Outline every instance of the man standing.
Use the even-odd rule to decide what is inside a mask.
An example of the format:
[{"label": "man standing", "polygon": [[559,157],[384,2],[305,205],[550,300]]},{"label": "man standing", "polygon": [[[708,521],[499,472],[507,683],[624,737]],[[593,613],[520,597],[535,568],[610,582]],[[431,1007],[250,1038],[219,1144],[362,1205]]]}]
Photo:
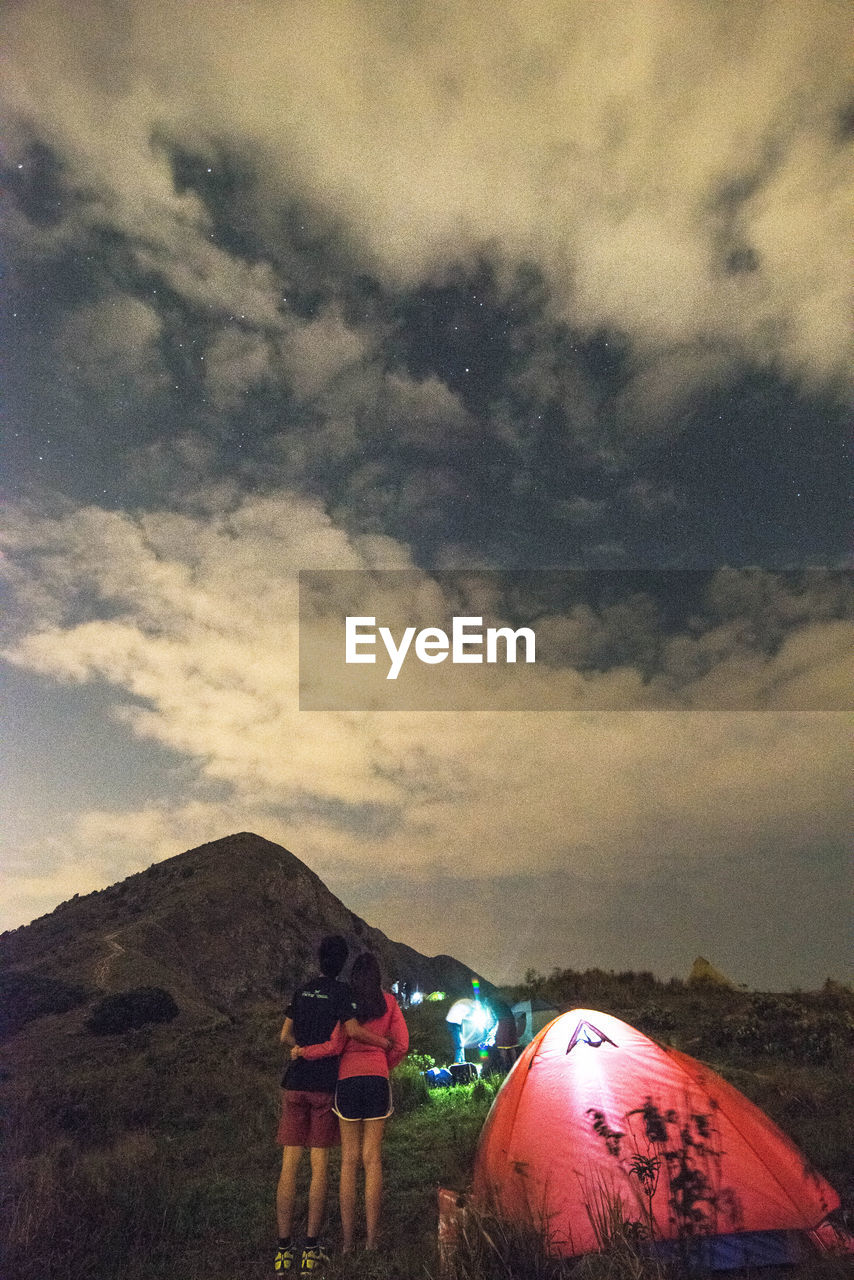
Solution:
[{"label": "man standing", "polygon": [[[291,1236],[297,1171],[304,1148],[310,1151],[311,1175],[308,1206],[308,1230],[301,1256],[299,1275],[318,1274],[329,1260],[318,1239],[325,1208],[329,1150],[339,1143],[339,1125],[331,1107],[338,1074],[338,1057],[329,1057],[311,1061],[301,1058],[290,1063],[282,1079],[282,1107],[276,1142],[283,1146],[282,1166],[277,1189],[278,1244],[274,1266],[277,1277],[293,1271],[296,1253]],[[355,1008],[349,987],[338,979],[347,957],[347,942],[337,935],[323,938],[318,953],[320,974],[299,988],[287,1008],[279,1040],[288,1046],[321,1043],[329,1040],[337,1023],[341,1022],[352,1038],[387,1049],[390,1041],[364,1030],[355,1019]]]},{"label": "man standing", "polygon": [[519,1039],[515,1018],[511,1009],[505,1002],[496,996],[491,1001],[492,1012],[496,1022],[490,1036],[493,1046],[493,1061],[498,1072],[508,1073],[518,1055]]}]

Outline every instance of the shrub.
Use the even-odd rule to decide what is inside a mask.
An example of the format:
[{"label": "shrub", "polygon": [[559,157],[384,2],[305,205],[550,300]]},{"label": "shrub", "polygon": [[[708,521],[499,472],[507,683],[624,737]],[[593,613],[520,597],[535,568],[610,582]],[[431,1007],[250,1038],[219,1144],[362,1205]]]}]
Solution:
[{"label": "shrub", "polygon": [[474,1084],[472,1088],[472,1101],[479,1103],[484,1103],[492,1096],[484,1079],[478,1079]]},{"label": "shrub", "polygon": [[88,1029],[95,1034],[116,1034],[150,1024],[168,1022],[177,1016],[179,1009],[171,994],[161,987],[142,987],[104,997],[97,1003],[87,1023]]},{"label": "shrub", "polygon": [[580,1004],[606,1010],[616,1010],[634,1006],[641,999],[648,999],[662,986],[650,971],[607,971],[595,967],[584,971],[555,968],[547,977],[530,968],[526,973],[523,991],[530,997],[542,997],[558,1005]]},{"label": "shrub", "polygon": [[417,1107],[430,1102],[430,1094],[422,1068],[418,1061],[406,1060],[398,1065],[393,1072],[392,1079],[395,1109],[403,1113],[411,1111]]},{"label": "shrub", "polygon": [[848,1012],[825,1009],[816,1012],[790,997],[762,994],[752,996],[746,1010],[723,1017],[714,1028],[706,1030],[702,1046],[706,1051],[728,1048],[749,1056],[758,1055],[813,1064],[825,1064],[845,1054],[854,1042],[854,1020]]},{"label": "shrub", "polygon": [[443,1063],[449,1061],[452,1053],[452,1039],[445,1017],[452,1001],[447,999],[442,1001],[424,1001],[422,1004],[407,1008],[404,1015],[408,1026],[410,1043],[410,1055],[415,1054],[428,1056],[435,1062]]},{"label": "shrub", "polygon": [[468,1205],[460,1219],[457,1240],[445,1257],[441,1275],[449,1280],[557,1280],[568,1275],[566,1263],[548,1256],[547,1230],[510,1222],[495,1214],[483,1212]]},{"label": "shrub", "polygon": [[85,1001],[89,994],[85,987],[75,984],[71,984],[44,974],[11,970],[0,975],[0,1039],[5,1039],[15,1034],[29,1022],[49,1014],[63,1013]]},{"label": "shrub", "polygon": [[639,1010],[635,1018],[636,1025],[643,1031],[654,1034],[673,1031],[677,1025],[677,1018],[672,1010],[655,1003],[650,1003]]}]

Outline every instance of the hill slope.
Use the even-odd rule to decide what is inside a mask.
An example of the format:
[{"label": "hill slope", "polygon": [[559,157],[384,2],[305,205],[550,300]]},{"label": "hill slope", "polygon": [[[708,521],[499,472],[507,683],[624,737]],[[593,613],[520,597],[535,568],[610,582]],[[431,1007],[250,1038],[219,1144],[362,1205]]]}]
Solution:
[{"label": "hill slope", "polygon": [[264,997],[282,998],[313,968],[318,940],[326,933],[343,933],[354,952],[368,947],[378,955],[387,981],[400,979],[427,989],[467,990],[473,972],[447,955],[429,958],[403,944],[394,942],[353,913],[292,852],[255,834],[243,832],[220,839],[165,860],[106,889],[72,899],[31,924],[0,936],[0,965],[9,979],[61,990],[57,984],[78,985],[96,993],[113,992],[141,985],[158,985],[170,990],[184,1011],[235,1013],[249,1002]]}]

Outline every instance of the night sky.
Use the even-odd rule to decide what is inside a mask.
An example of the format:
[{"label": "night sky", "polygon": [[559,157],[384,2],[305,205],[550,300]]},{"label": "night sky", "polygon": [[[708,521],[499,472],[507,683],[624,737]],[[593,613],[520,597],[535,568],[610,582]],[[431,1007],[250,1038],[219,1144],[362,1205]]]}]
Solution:
[{"label": "night sky", "polygon": [[[5,6],[2,162],[6,419],[3,474],[4,928],[209,839],[249,829],[287,846],[368,922],[427,953],[450,952],[495,981],[520,979],[527,967],[640,968],[684,976],[699,952],[739,982],[774,989],[848,979],[852,589],[850,572],[850,14],[837,0],[511,0],[507,3],[178,0],[18,0]],[[579,694],[574,711],[299,711],[297,571],[410,569],[412,621],[446,570],[548,570],[586,571],[597,590],[563,602],[546,622],[561,658],[550,678]],[[534,574],[525,602],[495,590],[486,607],[501,619],[535,607]]]}]

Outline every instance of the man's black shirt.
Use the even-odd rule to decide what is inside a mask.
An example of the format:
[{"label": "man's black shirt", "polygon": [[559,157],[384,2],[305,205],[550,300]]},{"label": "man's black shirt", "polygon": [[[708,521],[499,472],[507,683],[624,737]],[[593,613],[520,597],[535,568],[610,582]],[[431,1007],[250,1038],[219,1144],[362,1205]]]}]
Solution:
[{"label": "man's black shirt", "polygon": [[[346,983],[324,976],[320,976],[299,987],[284,1014],[293,1020],[294,1037],[299,1046],[326,1042],[330,1037],[337,1023],[346,1021],[355,1016],[355,1007],[350,988]],[[339,1057],[333,1056],[311,1061],[300,1058],[290,1063],[282,1079],[282,1086],[289,1090],[307,1090],[333,1092],[337,1081]]]}]

